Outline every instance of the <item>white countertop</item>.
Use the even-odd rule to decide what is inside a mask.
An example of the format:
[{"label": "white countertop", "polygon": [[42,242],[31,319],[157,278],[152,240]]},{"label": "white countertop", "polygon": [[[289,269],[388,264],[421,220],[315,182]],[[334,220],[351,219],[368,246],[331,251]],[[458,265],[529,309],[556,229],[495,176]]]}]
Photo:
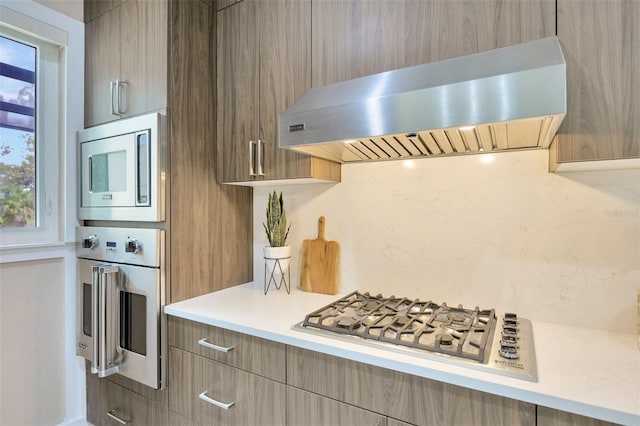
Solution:
[{"label": "white countertop", "polygon": [[164,312],[171,315],[299,347],[495,394],[621,424],[640,426],[640,353],[637,336],[533,321],[533,327],[539,382],[534,383],[438,361],[389,351],[333,338],[307,333],[292,329],[293,325],[303,320],[305,315],[337,299],[343,295],[321,295],[293,289],[288,295],[283,287],[279,292],[272,289],[265,296],[262,283],[249,283],[166,306]]}]

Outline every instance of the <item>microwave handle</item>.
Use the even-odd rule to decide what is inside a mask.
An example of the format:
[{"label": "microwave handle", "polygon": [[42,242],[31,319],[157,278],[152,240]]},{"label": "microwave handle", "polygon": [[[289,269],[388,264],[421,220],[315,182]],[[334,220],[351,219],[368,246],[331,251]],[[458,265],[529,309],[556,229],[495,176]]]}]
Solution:
[{"label": "microwave handle", "polygon": [[115,361],[117,328],[116,319],[116,307],[117,290],[116,281],[119,270],[118,266],[108,265],[98,265],[98,276],[99,284],[98,289],[100,294],[99,307],[99,333],[98,337],[99,343],[99,348],[98,377],[106,377],[118,373],[119,368]]}]

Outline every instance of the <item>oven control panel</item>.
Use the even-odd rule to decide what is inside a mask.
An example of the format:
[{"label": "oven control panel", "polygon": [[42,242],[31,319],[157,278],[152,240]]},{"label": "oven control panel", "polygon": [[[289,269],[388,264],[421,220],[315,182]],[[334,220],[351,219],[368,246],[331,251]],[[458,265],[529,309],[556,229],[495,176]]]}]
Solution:
[{"label": "oven control panel", "polygon": [[163,254],[164,246],[164,231],[159,229],[133,228],[89,227],[77,227],[77,257],[105,262],[114,262],[145,266],[158,267]]}]

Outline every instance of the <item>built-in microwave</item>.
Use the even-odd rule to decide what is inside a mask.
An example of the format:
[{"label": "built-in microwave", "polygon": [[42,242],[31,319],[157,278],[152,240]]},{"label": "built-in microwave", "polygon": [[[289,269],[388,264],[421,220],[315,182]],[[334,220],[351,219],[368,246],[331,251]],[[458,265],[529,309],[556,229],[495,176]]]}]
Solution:
[{"label": "built-in microwave", "polygon": [[152,113],[103,124],[78,132],[79,160],[79,220],[109,220],[159,222],[164,221],[165,212],[164,207],[164,180],[166,159],[165,138],[166,119],[163,113]]}]

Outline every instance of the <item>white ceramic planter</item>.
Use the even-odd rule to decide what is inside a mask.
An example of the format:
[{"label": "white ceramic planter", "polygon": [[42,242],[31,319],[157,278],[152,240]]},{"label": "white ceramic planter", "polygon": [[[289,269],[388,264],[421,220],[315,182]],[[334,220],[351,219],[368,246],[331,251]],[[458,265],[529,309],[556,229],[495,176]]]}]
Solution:
[{"label": "white ceramic planter", "polygon": [[[268,274],[278,274],[287,273],[289,267],[291,255],[291,246],[275,247],[265,246],[263,249],[266,268]],[[280,268],[276,264],[279,261]]]}]

